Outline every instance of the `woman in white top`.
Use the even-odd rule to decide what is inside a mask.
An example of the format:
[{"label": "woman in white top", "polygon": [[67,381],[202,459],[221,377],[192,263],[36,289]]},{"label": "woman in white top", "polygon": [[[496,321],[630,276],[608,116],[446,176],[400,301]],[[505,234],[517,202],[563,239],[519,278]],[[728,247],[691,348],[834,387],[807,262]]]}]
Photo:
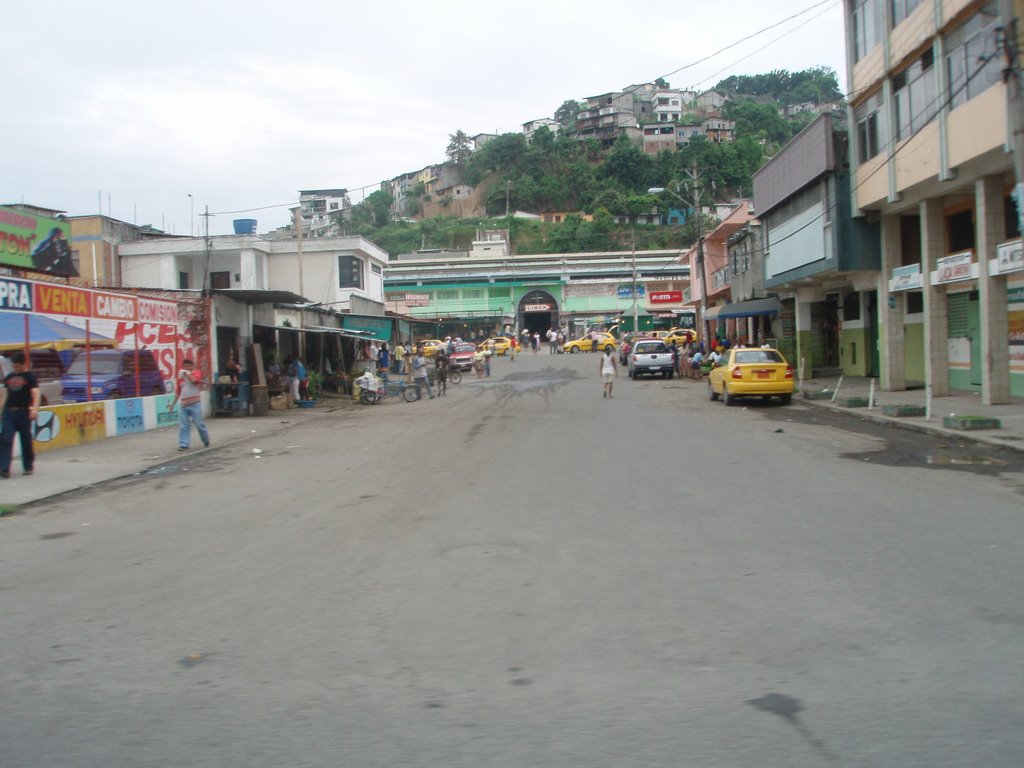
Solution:
[{"label": "woman in white top", "polygon": [[612,392],[613,382],[617,375],[617,364],[615,359],[611,352],[610,344],[600,359],[600,373],[603,384],[603,397],[609,398],[613,397]]}]

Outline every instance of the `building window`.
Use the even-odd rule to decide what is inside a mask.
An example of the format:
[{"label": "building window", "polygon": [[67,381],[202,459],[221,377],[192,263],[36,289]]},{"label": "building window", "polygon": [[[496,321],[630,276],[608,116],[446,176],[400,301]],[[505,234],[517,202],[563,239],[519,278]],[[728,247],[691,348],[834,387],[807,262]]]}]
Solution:
[{"label": "building window", "polygon": [[920,4],[922,0],[892,0],[892,4],[893,25],[894,27],[909,16],[912,11]]},{"label": "building window", "polygon": [[975,231],[973,215],[973,209],[963,211],[946,216],[948,239],[948,253],[956,253],[973,249],[975,245]]},{"label": "building window", "polygon": [[361,259],[350,255],[339,256],[339,288],[362,288],[363,263]]},{"label": "building window", "polygon": [[179,272],[178,279],[179,285],[179,289],[185,290],[189,289],[189,274],[186,272]]},{"label": "building window", "polygon": [[371,264],[371,272],[374,274],[379,276],[382,275],[382,267],[378,264]]},{"label": "building window", "polygon": [[897,136],[897,140],[903,140],[914,134],[925,125],[933,120],[938,111],[937,85],[933,51],[929,48],[919,59],[894,77],[892,83]]},{"label": "building window", "polygon": [[864,163],[878,154],[884,148],[887,141],[884,123],[881,119],[881,111],[884,104],[881,91],[870,97],[855,109],[855,118],[857,126],[858,156],[859,163]]},{"label": "building window", "polygon": [[210,275],[211,288],[216,289],[229,289],[231,286],[231,277],[230,272],[211,272]]},{"label": "building window", "polygon": [[910,315],[923,313],[923,293],[919,291],[911,291],[906,293],[906,314]]},{"label": "building window", "polygon": [[996,31],[999,21],[997,9],[995,3],[987,3],[973,16],[946,36],[945,41],[947,72],[950,91],[949,104],[954,108],[979,95],[1001,79],[1001,60],[997,46]]},{"label": "building window", "polygon": [[882,27],[881,10],[878,0],[857,0],[853,12],[853,20],[855,61],[859,61],[881,42]]}]

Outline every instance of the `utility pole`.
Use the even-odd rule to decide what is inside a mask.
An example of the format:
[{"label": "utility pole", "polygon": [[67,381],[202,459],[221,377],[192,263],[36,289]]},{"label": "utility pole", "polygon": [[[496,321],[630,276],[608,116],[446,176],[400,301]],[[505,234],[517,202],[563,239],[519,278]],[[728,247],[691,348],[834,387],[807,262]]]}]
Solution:
[{"label": "utility pole", "polygon": [[692,196],[696,214],[697,258],[696,258],[698,273],[702,294],[701,321],[703,325],[703,313],[707,309],[708,291],[705,270],[702,225],[702,189],[699,183],[702,172],[698,171],[697,166],[694,162],[687,174],[690,179],[688,186]]},{"label": "utility pole", "polygon": [[633,303],[632,307],[633,329],[634,334],[638,333],[638,310],[636,254],[636,226],[634,221],[632,243],[632,254],[631,258],[632,264],[632,295]]},{"label": "utility pole", "polygon": [[1018,218],[1018,229],[1024,233],[1024,95],[1022,97],[1020,37],[1020,26],[1015,7],[1015,0],[999,0],[999,8],[1002,25],[1001,30],[1001,42],[1004,58],[1003,77],[1007,87],[1007,104],[1013,151],[1015,178],[1015,195]]}]

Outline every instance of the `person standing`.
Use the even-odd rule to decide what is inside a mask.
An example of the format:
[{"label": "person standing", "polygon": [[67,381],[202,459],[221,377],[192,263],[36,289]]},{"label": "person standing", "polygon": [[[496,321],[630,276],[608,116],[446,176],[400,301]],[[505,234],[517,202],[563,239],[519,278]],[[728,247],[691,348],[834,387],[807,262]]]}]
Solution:
[{"label": "person standing", "polygon": [[382,378],[386,387],[388,382],[388,375],[390,368],[390,356],[386,341],[382,343],[378,354],[377,361],[378,375]]},{"label": "person standing", "polygon": [[193,359],[187,358],[182,361],[182,369],[177,376],[175,397],[168,406],[168,411],[172,411],[179,400],[181,404],[179,414],[179,451],[187,451],[190,446],[191,424],[194,423],[204,447],[209,447],[210,441],[208,430],[203,419],[200,387],[202,379],[201,371],[194,369]]},{"label": "person standing", "polygon": [[295,401],[308,399],[308,373],[305,365],[297,354],[293,359],[294,376],[292,382],[292,392],[293,398]]},{"label": "person standing", "polygon": [[413,357],[411,366],[414,380],[416,387],[418,400],[421,396],[421,387],[425,385],[430,399],[435,398],[430,383],[422,346],[419,346],[414,357]]},{"label": "person standing", "polygon": [[401,375],[404,371],[404,362],[405,350],[403,345],[400,342],[395,345],[394,352],[394,373]]},{"label": "person standing", "polygon": [[512,336],[509,341],[510,353],[510,357],[512,362],[514,362],[516,358],[518,342],[516,337]]},{"label": "person standing", "polygon": [[435,365],[436,379],[438,390],[438,396],[446,395],[449,366],[449,357],[443,352],[439,351],[435,356],[434,361]]},{"label": "person standing", "polygon": [[32,440],[32,423],[38,414],[41,398],[41,392],[35,375],[26,368],[26,354],[19,350],[10,355],[13,371],[4,377],[3,388],[0,392],[0,478],[9,478],[13,452],[13,446],[15,435],[19,436],[23,475],[32,475],[34,470],[34,450]]},{"label": "person standing", "polygon": [[596,353],[598,350],[598,337],[597,332],[592,330],[590,333],[590,336],[592,344],[592,352]]},{"label": "person standing", "polygon": [[600,360],[600,374],[603,384],[603,397],[608,398],[613,397],[612,392],[613,384],[617,374],[617,363],[610,349],[606,349]]}]

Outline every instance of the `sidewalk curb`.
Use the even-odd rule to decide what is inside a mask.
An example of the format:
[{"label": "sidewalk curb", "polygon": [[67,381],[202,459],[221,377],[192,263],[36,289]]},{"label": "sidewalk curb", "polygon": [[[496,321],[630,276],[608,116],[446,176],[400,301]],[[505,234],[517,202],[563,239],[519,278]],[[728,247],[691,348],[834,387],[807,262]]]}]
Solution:
[{"label": "sidewalk curb", "polygon": [[992,447],[1024,453],[1024,443],[1014,442],[1012,437],[1000,437],[993,434],[984,434],[980,430],[972,432],[948,429],[937,424],[907,420],[915,417],[900,418],[882,415],[881,413],[865,408],[851,408],[839,406],[826,400],[800,399],[800,403],[815,407],[842,413],[864,420],[922,434],[929,434],[969,442],[980,443]]}]

